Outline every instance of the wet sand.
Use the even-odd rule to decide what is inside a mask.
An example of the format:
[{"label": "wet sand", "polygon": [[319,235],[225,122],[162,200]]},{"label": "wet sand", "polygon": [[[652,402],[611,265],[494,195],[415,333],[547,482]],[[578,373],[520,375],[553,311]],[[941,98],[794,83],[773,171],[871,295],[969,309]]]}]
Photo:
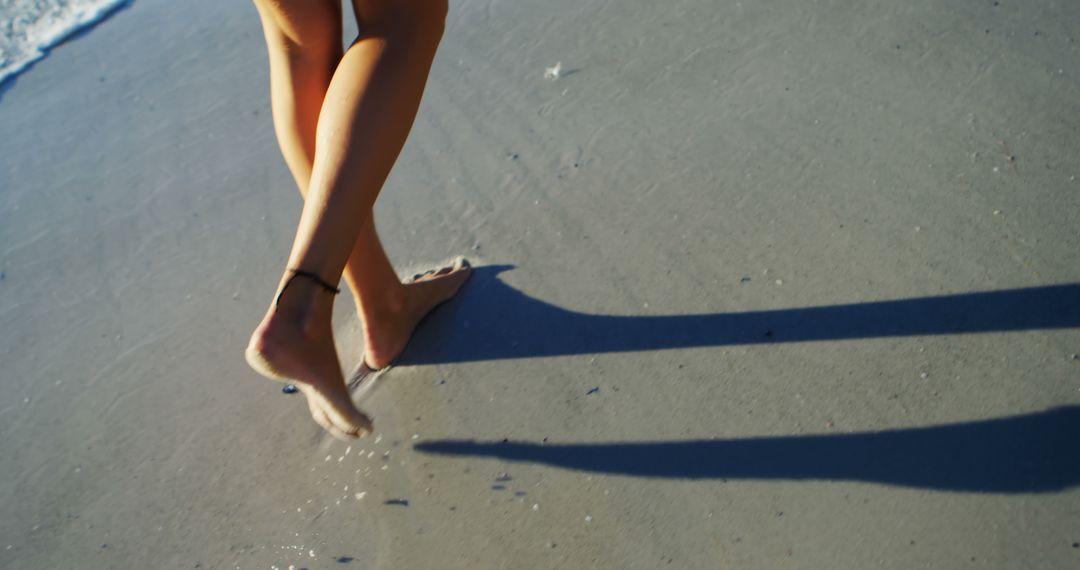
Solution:
[{"label": "wet sand", "polygon": [[[1063,2],[727,2],[456,2],[413,133],[376,209],[385,245],[402,274],[458,254],[480,268],[461,296],[427,320],[401,362],[356,396],[375,419],[378,436],[349,445],[329,438],[307,417],[305,403],[247,369],[242,347],[272,297],[301,204],[272,136],[262,35],[251,3],[140,1],[56,50],[0,93],[0,505],[0,568],[143,568],[1072,568],[1080,564],[1080,452],[1080,162],[1080,5]],[[344,296],[335,321],[347,367],[358,361],[359,327]],[[543,77],[559,61],[560,78]]]}]

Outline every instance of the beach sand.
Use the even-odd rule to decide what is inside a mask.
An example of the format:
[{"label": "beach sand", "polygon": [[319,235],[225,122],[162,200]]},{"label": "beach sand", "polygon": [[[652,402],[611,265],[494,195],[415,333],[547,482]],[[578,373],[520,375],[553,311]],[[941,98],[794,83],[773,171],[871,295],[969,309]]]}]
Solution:
[{"label": "beach sand", "polygon": [[[255,9],[247,2],[142,0],[56,49],[0,94],[0,568],[1074,568],[1080,565],[1080,417],[1080,4],[1065,2],[620,1],[455,2],[413,133],[376,207],[385,245],[402,273],[461,254],[480,268],[461,295],[426,321],[401,361],[358,396],[379,434],[348,445],[326,436],[309,418],[303,400],[256,376],[243,362],[243,347],[273,294],[302,204],[273,140],[265,53]],[[336,314],[339,347],[348,368],[359,360],[359,325],[345,295]],[[561,61],[559,78],[543,75]]]}]

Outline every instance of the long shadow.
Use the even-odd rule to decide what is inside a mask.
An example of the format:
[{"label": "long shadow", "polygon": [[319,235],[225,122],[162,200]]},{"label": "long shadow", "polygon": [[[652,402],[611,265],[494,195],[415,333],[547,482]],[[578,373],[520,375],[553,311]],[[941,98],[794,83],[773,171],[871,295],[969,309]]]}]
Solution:
[{"label": "long shadow", "polygon": [[620,316],[592,315],[570,311],[527,296],[505,284],[497,275],[513,266],[481,266],[456,299],[430,317],[399,362],[403,364],[425,364],[698,347],[931,335],[940,335],[1070,328],[1080,327],[1080,284],[1076,283],[996,291],[815,307],[729,313],[665,316]]},{"label": "long shadow", "polygon": [[651,478],[801,480],[854,481],[955,492],[1003,493],[1044,493],[1064,490],[1080,484],[1080,406],[1070,406],[1037,413],[980,421],[919,428],[848,434],[689,441],[573,444],[491,443],[457,440],[444,440],[418,443],[415,448],[424,453],[495,458],[510,461],[538,463],[580,471]]}]

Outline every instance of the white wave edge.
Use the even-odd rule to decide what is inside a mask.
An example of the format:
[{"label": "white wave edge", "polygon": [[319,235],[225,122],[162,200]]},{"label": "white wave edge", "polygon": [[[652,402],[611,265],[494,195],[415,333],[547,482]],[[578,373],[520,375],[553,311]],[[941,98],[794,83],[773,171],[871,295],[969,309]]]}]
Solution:
[{"label": "white wave edge", "polygon": [[68,19],[34,32],[31,45],[24,46],[26,49],[8,64],[0,69],[0,85],[23,71],[33,63],[45,57],[49,50],[80,30],[105,19],[120,7],[130,4],[133,0],[110,0],[96,6],[81,7]]}]

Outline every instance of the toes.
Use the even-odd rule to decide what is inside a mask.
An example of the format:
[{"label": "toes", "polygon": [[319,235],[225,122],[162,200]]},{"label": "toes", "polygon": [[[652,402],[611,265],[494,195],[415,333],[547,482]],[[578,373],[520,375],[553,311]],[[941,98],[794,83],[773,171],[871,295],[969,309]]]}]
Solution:
[{"label": "toes", "polygon": [[436,269],[429,270],[423,273],[415,275],[413,282],[420,282],[433,281],[439,278],[446,286],[455,290],[462,283],[466,280],[473,270],[466,260],[462,258],[457,260],[453,264]]},{"label": "toes", "polygon": [[452,273],[462,271],[471,271],[471,267],[467,260],[463,258],[457,260],[451,265],[446,266],[436,269],[432,269],[419,273],[412,275],[412,282],[422,281],[430,277],[438,277],[448,275]]},{"label": "toes", "polygon": [[314,421],[321,427],[328,432],[336,436],[335,431],[340,431],[331,422],[325,413],[311,401],[309,399],[309,411]]},{"label": "toes", "polygon": [[336,407],[327,402],[325,398],[317,396],[308,398],[309,410],[314,421],[335,438],[345,441],[351,441],[370,433],[372,425],[370,419],[352,406],[353,418],[348,420]]},{"label": "toes", "polygon": [[362,437],[372,431],[372,423],[369,418],[354,407],[350,405],[350,409],[345,410],[333,409],[327,410],[327,415],[331,422],[337,430],[352,439]]},{"label": "toes", "polygon": [[352,438],[358,438],[370,432],[372,428],[372,423],[369,417],[361,412],[356,408],[347,392],[343,390],[340,394],[336,393],[324,399],[321,408],[330,422],[339,431]]},{"label": "toes", "polygon": [[470,264],[467,260],[463,258],[458,258],[452,267],[452,271],[460,273],[466,275],[471,274],[472,268]]},{"label": "toes", "polygon": [[312,416],[319,425],[331,435],[337,439],[344,441],[352,441],[364,435],[366,431],[353,428],[346,430],[341,428],[332,421],[326,412],[320,409],[312,408]]},{"label": "toes", "polygon": [[324,428],[330,435],[339,440],[348,442],[357,439],[360,435],[351,434],[340,429],[331,422],[324,412],[322,416],[326,422]]},{"label": "toes", "polygon": [[422,273],[418,273],[413,276],[413,281],[418,281],[435,274],[435,270],[428,270]]}]

